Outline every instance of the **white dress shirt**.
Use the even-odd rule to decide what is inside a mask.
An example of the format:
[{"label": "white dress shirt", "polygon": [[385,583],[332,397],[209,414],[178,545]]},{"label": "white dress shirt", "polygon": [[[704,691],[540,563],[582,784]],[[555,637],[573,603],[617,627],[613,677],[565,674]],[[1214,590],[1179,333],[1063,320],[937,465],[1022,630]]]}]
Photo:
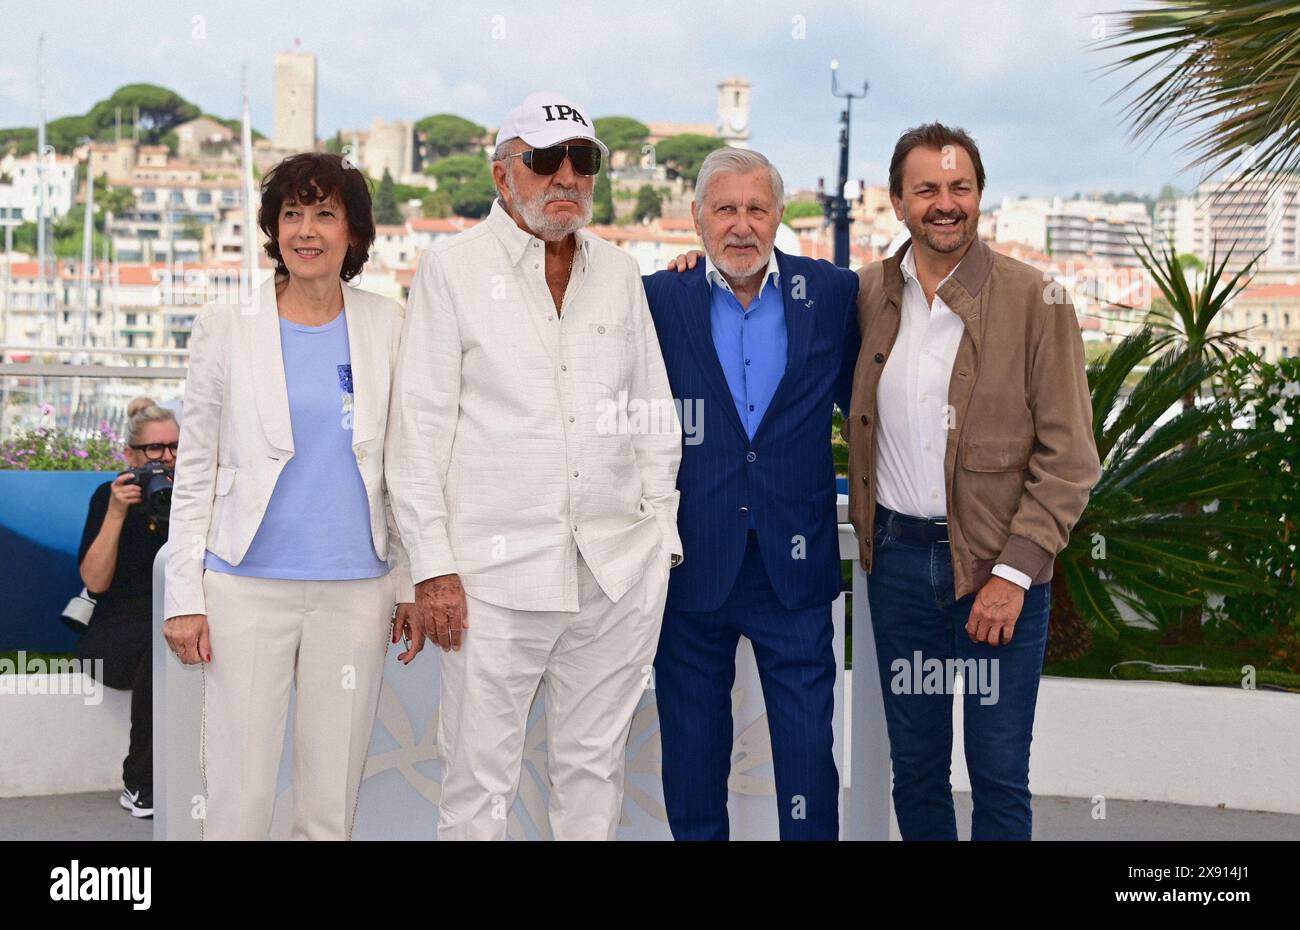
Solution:
[{"label": "white dress shirt", "polygon": [[577,560],[579,550],[606,596],[616,601],[642,577],[650,560],[682,554],[676,523],[682,433],[636,260],[585,230],[579,230],[572,274],[558,315],[545,280],[544,242],[521,229],[498,202],[483,224],[436,244],[422,255],[410,297],[395,389],[392,433],[396,447],[388,461],[391,496],[400,532],[409,549],[413,582],[456,572],[470,595],[499,606],[523,610],[579,610]]},{"label": "white dress shirt", "polygon": [[[957,426],[947,396],[952,369],[964,330],[963,320],[949,308],[936,291],[933,302],[928,305],[918,277],[913,247],[906,250],[900,265],[904,280],[899,332],[880,379],[878,390],[876,444],[877,500],[887,508],[903,514],[932,519],[946,519],[945,460],[949,430]],[[1009,566],[998,563],[992,572],[1027,589],[1033,579]]]}]

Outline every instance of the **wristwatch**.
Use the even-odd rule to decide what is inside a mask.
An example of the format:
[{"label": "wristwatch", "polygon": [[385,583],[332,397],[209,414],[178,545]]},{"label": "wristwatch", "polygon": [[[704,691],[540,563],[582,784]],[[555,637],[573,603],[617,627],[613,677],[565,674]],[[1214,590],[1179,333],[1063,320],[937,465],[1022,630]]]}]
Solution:
[{"label": "wristwatch", "polygon": [[674,553],[675,554],[671,554],[671,560],[670,567],[677,567],[682,561],[682,556]]}]

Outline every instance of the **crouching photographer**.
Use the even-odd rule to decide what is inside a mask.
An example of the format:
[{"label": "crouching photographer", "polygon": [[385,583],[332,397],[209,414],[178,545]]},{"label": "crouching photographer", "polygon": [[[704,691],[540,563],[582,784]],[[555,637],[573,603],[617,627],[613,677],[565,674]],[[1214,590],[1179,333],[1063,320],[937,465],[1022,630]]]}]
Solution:
[{"label": "crouching photographer", "polygon": [[80,575],[91,596],[97,601],[91,622],[77,649],[82,659],[102,661],[102,683],[115,689],[132,690],[129,750],[123,765],[124,789],[119,802],[136,817],[152,817],[152,567],[155,556],[167,539],[167,520],[179,433],[174,413],[141,396],[128,404],[125,454],[129,469],[97,488],[92,497],[79,551]]}]

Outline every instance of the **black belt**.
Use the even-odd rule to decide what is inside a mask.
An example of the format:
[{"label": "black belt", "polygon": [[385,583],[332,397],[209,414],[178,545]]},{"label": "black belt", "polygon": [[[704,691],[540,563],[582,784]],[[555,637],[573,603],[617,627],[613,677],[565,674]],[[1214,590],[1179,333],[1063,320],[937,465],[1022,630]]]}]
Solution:
[{"label": "black belt", "polygon": [[929,519],[916,517],[896,512],[877,503],[875,510],[875,524],[878,528],[883,527],[889,536],[909,543],[922,544],[947,543],[949,539],[948,532],[948,521],[944,518]]}]

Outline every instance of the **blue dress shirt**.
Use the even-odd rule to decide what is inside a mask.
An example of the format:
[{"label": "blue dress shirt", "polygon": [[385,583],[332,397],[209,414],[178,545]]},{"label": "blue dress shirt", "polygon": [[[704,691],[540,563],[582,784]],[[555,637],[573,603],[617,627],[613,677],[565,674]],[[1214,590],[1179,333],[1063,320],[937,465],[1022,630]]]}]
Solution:
[{"label": "blue dress shirt", "polygon": [[[787,335],[783,295],[779,283],[779,271],[773,250],[757,295],[745,310],[715,265],[706,256],[706,278],[710,286],[710,322],[714,346],[739,416],[749,438],[753,439],[784,374],[787,362]],[[754,527],[754,515],[751,507],[749,525]]]}]

